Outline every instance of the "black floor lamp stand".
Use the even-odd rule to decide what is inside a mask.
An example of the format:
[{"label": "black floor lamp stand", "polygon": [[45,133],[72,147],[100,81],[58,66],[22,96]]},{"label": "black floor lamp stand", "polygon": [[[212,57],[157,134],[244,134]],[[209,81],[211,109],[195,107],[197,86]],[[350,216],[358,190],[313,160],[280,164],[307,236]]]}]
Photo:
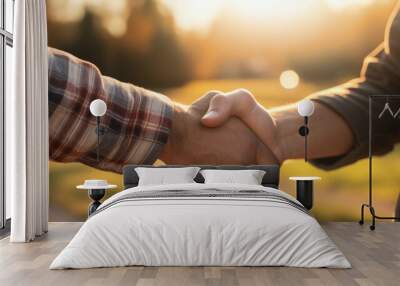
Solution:
[{"label": "black floor lamp stand", "polygon": [[[373,206],[373,199],[372,176],[372,134],[373,130],[372,117],[372,104],[373,98],[390,97],[390,95],[371,95],[369,98],[369,194],[368,203],[363,203],[361,207],[361,218],[359,222],[360,226],[364,224],[364,208],[368,208],[372,217],[372,223],[370,226],[370,230],[375,230],[376,219],[387,220],[400,220],[400,217],[386,217],[377,215],[374,207]],[[398,97],[400,95],[396,95]]]}]

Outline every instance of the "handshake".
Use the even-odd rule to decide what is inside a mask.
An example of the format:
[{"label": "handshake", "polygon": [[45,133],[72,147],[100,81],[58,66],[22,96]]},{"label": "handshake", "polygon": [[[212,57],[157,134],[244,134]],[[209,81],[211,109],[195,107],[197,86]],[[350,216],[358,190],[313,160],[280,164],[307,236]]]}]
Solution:
[{"label": "handshake", "polygon": [[256,101],[253,95],[245,89],[239,89],[228,93],[224,93],[217,91],[210,91],[189,106],[185,106],[177,103],[174,104],[174,115],[172,121],[172,130],[167,143],[160,157],[165,163],[172,164],[249,164],[278,163],[283,160],[281,148],[277,142],[278,138],[276,122],[269,113],[260,105]]},{"label": "handshake", "polygon": [[[154,92],[102,75],[96,66],[57,49],[48,48],[49,74],[49,125],[50,159],[61,162],[71,162],[78,161],[97,168],[119,172],[124,164],[147,162],[154,162],[155,155],[167,164],[244,164],[281,164],[288,159],[304,158],[304,139],[299,133],[299,127],[303,125],[303,119],[298,113],[296,104],[267,109],[260,105],[249,91],[241,88],[227,93],[212,90],[188,106],[173,102],[172,126],[168,131],[168,140],[165,144],[165,137],[168,125],[163,122],[151,123],[142,118],[144,114],[151,114],[158,118],[171,118],[169,101],[159,96],[154,96]],[[313,159],[332,157],[343,155],[358,146],[351,128],[339,113],[321,103],[316,99],[314,113],[309,123],[310,133],[308,137],[308,158]],[[103,158],[100,162],[94,158],[93,147],[97,145],[92,128],[94,124],[90,115],[88,102],[94,97],[104,100],[112,106],[106,120],[110,131],[103,138]],[[352,105],[361,102],[350,100],[343,96],[335,95],[336,101],[343,113],[352,113]],[[351,114],[346,117],[363,117],[358,114]],[[164,146],[159,155],[160,145]]]},{"label": "handshake", "polygon": [[[226,93],[211,91],[187,107],[175,102],[172,128],[168,142],[160,156],[161,160],[168,164],[280,164],[289,159],[304,158],[304,138],[299,135],[298,130],[303,123],[303,118],[298,115],[296,104],[268,110],[259,104],[251,93],[243,88]],[[344,121],[335,113],[326,107],[316,103],[313,118],[310,123],[309,154],[310,159],[340,155],[348,151],[352,145],[352,134]],[[344,131],[348,134],[339,143],[336,139],[335,135]],[[329,134],[324,124],[328,124],[330,128]]]}]

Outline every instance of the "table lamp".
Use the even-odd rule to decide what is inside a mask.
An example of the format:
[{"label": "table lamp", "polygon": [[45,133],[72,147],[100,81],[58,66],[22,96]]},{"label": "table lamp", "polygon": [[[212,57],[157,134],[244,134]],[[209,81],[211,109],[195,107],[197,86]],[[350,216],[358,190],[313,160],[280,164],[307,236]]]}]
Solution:
[{"label": "table lamp", "polygon": [[104,101],[100,99],[96,99],[91,102],[90,107],[90,111],[92,115],[96,117],[96,121],[97,125],[96,129],[97,139],[97,162],[99,162],[99,150],[100,136],[104,134],[105,130],[100,124],[100,118],[105,114],[107,110],[107,106],[105,102]]},{"label": "table lamp", "polygon": [[308,118],[313,114],[314,110],[314,105],[312,101],[308,99],[304,99],[298,103],[298,112],[300,116],[304,117],[304,125],[299,128],[299,134],[305,138],[305,149],[304,156],[306,163],[308,159],[307,152],[307,137],[309,133],[308,122]]}]

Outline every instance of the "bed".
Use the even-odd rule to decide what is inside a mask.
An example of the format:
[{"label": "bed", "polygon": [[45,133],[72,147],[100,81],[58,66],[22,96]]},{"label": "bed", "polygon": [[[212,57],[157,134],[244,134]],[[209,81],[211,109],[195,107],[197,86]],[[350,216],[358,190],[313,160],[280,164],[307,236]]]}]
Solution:
[{"label": "bed", "polygon": [[[212,169],[237,170],[265,170],[261,185],[205,183],[203,176],[199,173],[195,178],[195,183],[142,186],[138,186],[139,178],[135,168],[143,166],[129,165],[124,168],[123,174],[125,190],[107,199],[99,208],[84,224],[72,240],[50,265],[50,269],[112,267],[138,265],[151,266],[273,266],[351,268],[350,264],[343,254],[330,239],[314,217],[297,201],[291,196],[279,190],[279,167],[274,165],[252,166],[200,166],[201,170]],[[161,166],[153,168],[168,168],[180,166]]]}]

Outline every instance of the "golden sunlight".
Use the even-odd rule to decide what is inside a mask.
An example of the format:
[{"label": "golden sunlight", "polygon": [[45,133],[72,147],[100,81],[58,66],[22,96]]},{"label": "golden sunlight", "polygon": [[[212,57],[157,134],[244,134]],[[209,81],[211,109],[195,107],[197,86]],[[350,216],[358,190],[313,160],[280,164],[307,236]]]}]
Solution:
[{"label": "golden sunlight", "polygon": [[349,7],[347,6],[360,5],[368,5],[373,4],[374,0],[326,0],[327,3],[331,8],[336,9],[343,9]]},{"label": "golden sunlight", "polygon": [[[286,21],[290,21],[294,18],[305,17],[314,17],[316,11],[322,4],[333,10],[339,10],[354,6],[362,6],[371,5],[380,1],[391,1],[389,0],[283,0],[178,0],[158,0],[166,6],[172,13],[178,27],[183,30],[207,31],[217,17],[221,15],[221,12],[228,13],[232,13],[237,17],[248,22],[262,21],[267,23],[282,19]],[[58,21],[66,22],[75,21],[83,17],[84,12],[84,8],[89,8],[100,14],[104,14],[105,26],[115,36],[122,35],[125,31],[126,11],[127,4],[129,0],[59,0],[50,2],[51,14]]]},{"label": "golden sunlight", "polygon": [[170,9],[174,16],[178,27],[184,30],[206,30],[212,23],[214,19],[219,12],[223,5],[223,1],[219,0],[203,0],[199,1],[197,0],[162,0],[163,3]]},{"label": "golden sunlight", "polygon": [[[223,11],[233,12],[240,17],[255,21],[282,18],[289,20],[293,17],[297,17],[307,15],[311,18],[316,10],[321,4],[321,0],[248,0],[246,1],[240,0],[161,0],[172,12],[175,18],[178,27],[184,30],[205,30],[212,24],[219,12]],[[363,5],[369,5],[379,0],[324,0],[326,5],[332,9],[337,10],[352,6]]]}]

